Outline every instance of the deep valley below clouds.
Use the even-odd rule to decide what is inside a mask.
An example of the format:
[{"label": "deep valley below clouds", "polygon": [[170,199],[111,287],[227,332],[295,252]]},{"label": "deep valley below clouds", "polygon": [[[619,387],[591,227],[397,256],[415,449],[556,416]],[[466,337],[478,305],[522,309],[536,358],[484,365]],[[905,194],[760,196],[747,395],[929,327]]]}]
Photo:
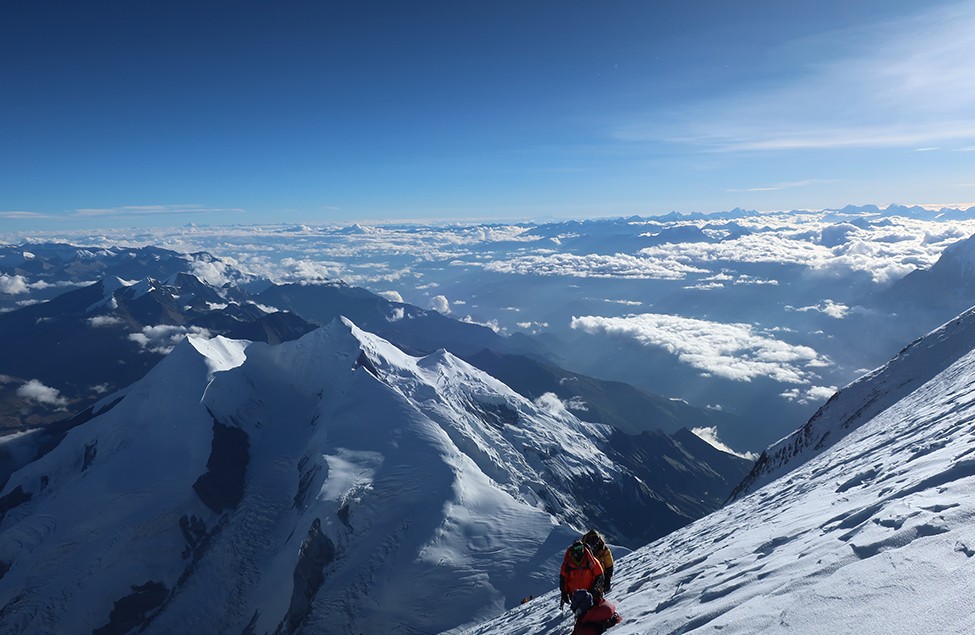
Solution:
[{"label": "deep valley below clouds", "polygon": [[[717,431],[721,438],[739,450],[758,450],[799,426],[833,392],[971,304],[967,289],[975,248],[967,241],[975,231],[975,210],[871,207],[761,214],[739,210],[717,215],[677,215],[537,223],[449,225],[334,225],[188,226],[166,229],[0,236],[8,242],[62,240],[90,248],[152,245],[185,253],[208,252],[218,259],[197,258],[192,273],[218,287],[240,273],[276,282],[308,284],[339,280],[464,321],[488,326],[500,334],[532,336],[564,368],[602,378],[627,382],[652,393],[737,415],[750,424]],[[66,280],[52,280],[7,256],[0,274],[0,304],[8,311],[63,291]],[[129,338],[147,350],[165,351],[189,329],[155,329],[135,331]],[[29,243],[18,257],[30,260]]]}]

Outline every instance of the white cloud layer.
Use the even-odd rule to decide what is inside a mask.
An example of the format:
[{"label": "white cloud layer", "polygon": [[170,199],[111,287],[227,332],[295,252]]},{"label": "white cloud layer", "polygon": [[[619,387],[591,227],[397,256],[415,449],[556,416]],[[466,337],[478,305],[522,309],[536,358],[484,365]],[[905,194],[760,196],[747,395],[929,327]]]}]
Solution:
[{"label": "white cloud layer", "polygon": [[94,328],[107,327],[123,324],[123,320],[117,316],[107,315],[98,315],[88,319],[89,326]]},{"label": "white cloud layer", "polygon": [[20,275],[14,275],[0,274],[0,293],[12,295],[27,293],[29,289],[26,279]]},{"label": "white cloud layer", "polygon": [[388,290],[378,292],[378,295],[392,302],[403,303],[403,298],[401,294],[396,291]]},{"label": "white cloud layer", "polygon": [[449,315],[451,312],[449,301],[444,295],[437,295],[430,299],[430,306],[436,311],[444,315]]},{"label": "white cloud layer", "polygon": [[[975,226],[971,221],[947,222],[941,223],[898,217],[891,218],[863,229],[844,224],[839,229],[827,214],[811,215],[771,214],[740,221],[741,225],[748,227],[754,232],[719,242],[693,242],[671,243],[644,248],[638,252],[639,256],[662,266],[675,261],[686,263],[693,267],[733,267],[737,263],[760,263],[804,266],[823,273],[866,272],[880,285],[900,278],[918,268],[926,268],[935,263],[947,246],[972,234]],[[775,280],[760,280],[739,277],[734,284],[775,284]],[[682,223],[702,225],[708,221],[695,221]]]},{"label": "white cloud layer", "polygon": [[562,415],[571,414],[571,411],[580,412],[584,412],[588,411],[588,405],[581,398],[576,396],[564,401],[558,397],[555,393],[550,392],[546,392],[534,400],[534,404],[540,409],[554,415]]},{"label": "white cloud layer", "polygon": [[165,355],[172,351],[173,347],[181,341],[188,335],[198,335],[202,337],[213,337],[207,329],[195,326],[157,325],[156,326],[144,326],[141,332],[128,334],[128,339],[137,343],[145,351]]},{"label": "white cloud layer", "polygon": [[832,396],[837,391],[836,387],[813,386],[803,390],[796,388],[789,389],[780,394],[790,401],[795,401],[801,404],[815,403],[824,402]]},{"label": "white cloud layer", "polygon": [[785,309],[797,312],[804,312],[815,311],[837,319],[842,319],[848,314],[850,307],[841,303],[837,303],[830,299],[826,299],[816,305],[795,308],[797,307],[786,306]]},{"label": "white cloud layer", "polygon": [[648,258],[620,253],[612,255],[595,254],[579,255],[564,253],[539,254],[494,261],[485,265],[486,270],[501,273],[528,275],[586,277],[601,278],[627,278],[673,280],[679,280],[692,273],[707,273],[707,271],[668,257],[664,252],[653,258]]},{"label": "white cloud layer", "polygon": [[789,384],[808,384],[815,375],[808,368],[827,363],[813,348],[793,345],[758,333],[748,324],[720,323],[669,315],[647,313],[622,317],[602,317],[594,316],[572,317],[571,327],[592,334],[606,334],[634,339],[644,345],[661,348],[675,355],[680,361],[711,375],[735,381],[748,381],[762,377]]},{"label": "white cloud layer", "polygon": [[61,396],[59,391],[55,388],[47,386],[37,379],[31,379],[17,389],[17,395],[40,404],[62,408],[66,407],[68,403],[67,399]]}]

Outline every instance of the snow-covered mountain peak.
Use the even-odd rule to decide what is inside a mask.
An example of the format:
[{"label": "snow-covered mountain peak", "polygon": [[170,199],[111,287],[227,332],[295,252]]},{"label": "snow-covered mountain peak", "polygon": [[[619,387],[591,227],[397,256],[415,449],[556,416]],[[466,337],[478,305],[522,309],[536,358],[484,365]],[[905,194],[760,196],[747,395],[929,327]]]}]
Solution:
[{"label": "snow-covered mountain peak", "polygon": [[118,307],[114,297],[116,292],[120,289],[128,288],[136,282],[125,280],[117,276],[106,276],[98,282],[102,290],[102,298],[87,308],[87,312],[92,312],[102,308],[114,309]]},{"label": "snow-covered mountain peak", "polygon": [[[228,370],[240,366],[246,359],[246,349],[252,343],[245,340],[236,340],[218,336],[211,338],[190,335],[185,340],[185,345],[193,348],[205,359],[210,369],[211,374]],[[178,348],[182,343],[177,345]]]},{"label": "snow-covered mountain peak", "polygon": [[128,293],[130,293],[133,299],[137,299],[158,289],[159,283],[151,277],[145,277],[135,283],[128,288]]}]

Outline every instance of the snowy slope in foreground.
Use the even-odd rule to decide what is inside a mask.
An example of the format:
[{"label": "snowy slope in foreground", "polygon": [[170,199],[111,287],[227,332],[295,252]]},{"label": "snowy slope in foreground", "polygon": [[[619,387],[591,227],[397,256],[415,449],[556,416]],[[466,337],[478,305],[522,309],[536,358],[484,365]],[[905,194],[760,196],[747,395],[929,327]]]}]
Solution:
[{"label": "snowy slope in foreground", "polygon": [[71,430],[54,450],[15,473],[0,494],[0,631],[6,632],[289,633],[430,633],[486,619],[528,594],[546,590],[556,576],[559,553],[595,511],[583,494],[595,487],[619,508],[667,508],[599,449],[613,429],[542,411],[495,379],[443,351],[417,359],[346,321],[336,321],[295,341],[276,346],[223,339],[187,338],[143,379],[98,407],[90,420]]},{"label": "snowy slope in foreground", "polygon": [[[969,352],[910,394],[897,401],[823,453],[772,484],[618,561],[612,597],[626,621],[608,632],[614,635],[657,633],[860,633],[865,635],[975,633],[975,423],[975,352]],[[569,619],[557,610],[557,596],[551,593],[475,629],[468,634],[538,635],[570,632]]]},{"label": "snowy slope in foreground", "polygon": [[872,371],[835,394],[801,427],[765,450],[747,476],[731,495],[731,500],[736,500],[781,476],[835,444],[851,431],[866,422],[944,370],[967,352],[975,348],[975,309],[970,309],[906,347],[888,363]]}]

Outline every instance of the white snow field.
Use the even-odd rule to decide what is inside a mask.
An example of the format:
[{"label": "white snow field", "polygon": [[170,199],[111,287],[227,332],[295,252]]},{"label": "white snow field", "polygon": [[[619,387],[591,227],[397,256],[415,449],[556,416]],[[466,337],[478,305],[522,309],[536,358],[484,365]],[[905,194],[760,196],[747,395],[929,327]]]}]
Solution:
[{"label": "white snow field", "polygon": [[[625,621],[607,632],[613,635],[700,633],[793,633],[885,635],[975,633],[975,353],[969,332],[975,319],[970,311],[920,341],[877,374],[870,386],[852,384],[857,401],[839,395],[827,414],[832,420],[819,419],[820,431],[855,419],[873,404],[885,403],[832,446],[814,457],[805,452],[803,465],[750,495],[617,561],[612,599]],[[557,593],[550,593],[471,630],[466,635],[537,635],[571,632],[569,613],[559,613]],[[914,383],[912,392],[902,389],[919,376],[928,380]]]},{"label": "white snow field", "polygon": [[581,529],[583,514],[569,478],[616,484],[630,480],[596,446],[612,429],[541,410],[496,380],[444,351],[416,359],[343,319],[281,346],[190,336],[138,383],[98,404],[92,419],[70,431],[55,449],[15,473],[0,493],[0,632],[61,633],[73,632],[427,634],[476,623],[553,586],[562,550]]}]

